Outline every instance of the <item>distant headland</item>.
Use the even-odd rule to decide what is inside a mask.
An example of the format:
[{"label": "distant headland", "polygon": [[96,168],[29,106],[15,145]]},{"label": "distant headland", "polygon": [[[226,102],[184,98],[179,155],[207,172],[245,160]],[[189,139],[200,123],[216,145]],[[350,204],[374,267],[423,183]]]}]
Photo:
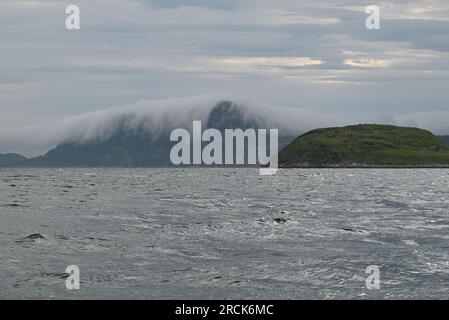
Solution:
[{"label": "distant headland", "polygon": [[[184,124],[188,120],[203,119],[204,128],[213,128],[223,132],[227,129],[264,129],[279,128],[279,164],[281,168],[312,167],[449,167],[449,136],[439,137],[423,129],[371,124],[356,125],[312,130],[299,136],[305,129],[300,117],[296,123],[293,113],[287,125],[283,124],[281,117],[275,121],[270,117],[265,117],[269,112],[263,113],[263,117],[252,109],[229,101],[221,101],[210,108],[193,109],[184,117],[180,117],[179,123],[171,123],[165,113],[146,113],[147,108],[137,107],[112,113],[104,112],[100,114],[101,118],[90,122],[85,126],[79,122],[71,127],[81,128],[70,138],[63,129],[58,131],[61,136],[61,141],[45,153],[39,156],[28,158],[15,153],[0,154],[0,167],[48,167],[52,168],[79,167],[169,167],[174,165],[170,162],[170,150],[176,142],[169,141],[172,128],[183,128],[192,124]],[[98,133],[89,139],[89,133]],[[244,154],[249,154],[247,148]]]},{"label": "distant headland", "polygon": [[449,147],[445,144],[447,137],[437,137],[429,131],[417,128],[410,128],[386,125],[362,124],[343,127],[327,128],[312,130],[298,137],[281,150],[279,154],[279,163],[282,168],[301,168],[305,167],[326,168],[377,167],[408,168],[427,167],[432,168],[445,167],[449,168]]}]

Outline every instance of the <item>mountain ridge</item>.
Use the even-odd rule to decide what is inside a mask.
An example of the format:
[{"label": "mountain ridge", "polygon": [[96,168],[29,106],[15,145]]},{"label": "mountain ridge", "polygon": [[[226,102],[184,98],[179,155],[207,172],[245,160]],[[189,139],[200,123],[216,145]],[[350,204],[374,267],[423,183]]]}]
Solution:
[{"label": "mountain ridge", "polygon": [[[104,140],[95,140],[83,142],[69,141],[59,144],[44,155],[32,158],[17,164],[18,166],[31,167],[167,167],[172,165],[170,161],[170,148],[178,142],[170,142],[171,127],[163,128],[155,134],[145,128],[143,124],[133,128],[128,122],[134,119],[128,116],[121,119],[116,124],[116,128],[113,134]],[[266,129],[269,125],[263,119],[246,115],[243,108],[228,101],[221,101],[215,105],[207,115],[203,130],[210,128],[216,129],[223,133],[225,129]],[[296,136],[280,129],[279,138],[279,147],[284,146]],[[184,128],[190,132],[192,128]],[[198,120],[192,115],[192,120]]]},{"label": "mountain ridge", "polygon": [[17,164],[21,162],[25,161],[28,159],[26,157],[17,153],[8,153],[4,154],[0,154],[0,167],[8,166]]},{"label": "mountain ridge", "polygon": [[[196,108],[191,108],[181,116],[176,116],[176,112],[182,110],[179,106],[164,113],[164,109],[159,108],[158,112],[151,114],[146,106],[136,106],[124,110],[120,109],[115,109],[110,112],[101,112],[94,114],[94,120],[85,125],[86,117],[77,120],[68,127],[77,129],[68,134],[64,131],[56,130],[60,135],[55,135],[56,139],[63,141],[40,156],[29,158],[16,154],[0,155],[0,167],[16,166],[21,167],[164,167],[171,166],[169,153],[171,148],[177,142],[170,142],[170,131],[179,126],[191,131],[187,126],[194,120],[203,120],[203,129],[214,128],[223,133],[225,129],[258,129],[279,128],[279,148],[285,147],[290,142],[295,139],[303,138],[319,129],[312,130],[297,138],[297,135],[304,124],[299,121],[297,130],[271,119],[272,113],[261,111],[250,110],[244,105],[234,103],[228,100],[223,100],[214,104],[208,109],[203,105]],[[449,135],[440,136],[442,142],[449,146]],[[295,123],[295,119],[292,115],[289,119],[290,123]],[[172,121],[172,112],[178,120]]]}]

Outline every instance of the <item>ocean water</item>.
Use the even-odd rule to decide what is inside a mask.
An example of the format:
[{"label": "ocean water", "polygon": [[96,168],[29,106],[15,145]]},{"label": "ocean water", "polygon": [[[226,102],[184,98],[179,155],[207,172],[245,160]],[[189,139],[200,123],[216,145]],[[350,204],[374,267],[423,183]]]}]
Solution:
[{"label": "ocean water", "polygon": [[[339,299],[376,299],[449,298],[449,170],[305,169],[282,170],[276,176],[259,176],[256,169],[0,169],[0,299],[105,299]],[[65,284],[67,265],[77,265],[80,270],[80,290],[67,290]],[[370,290],[366,288],[367,268],[370,264],[380,268],[380,288]]]}]

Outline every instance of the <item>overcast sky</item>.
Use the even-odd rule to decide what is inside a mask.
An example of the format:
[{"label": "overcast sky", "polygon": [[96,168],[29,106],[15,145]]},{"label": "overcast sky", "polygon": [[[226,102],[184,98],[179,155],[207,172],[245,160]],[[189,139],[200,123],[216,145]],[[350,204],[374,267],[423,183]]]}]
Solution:
[{"label": "overcast sky", "polygon": [[[391,1],[317,0],[145,0],[9,1],[1,0],[0,5],[0,126],[42,124],[86,112],[131,104],[141,100],[209,94],[237,96],[260,103],[304,108],[331,113],[398,115],[424,111],[449,111],[449,0],[407,0]],[[365,5],[376,4],[381,7],[381,30],[367,30],[365,26]],[[79,5],[81,12],[81,30],[68,31],[65,27],[65,7],[70,4]]]}]

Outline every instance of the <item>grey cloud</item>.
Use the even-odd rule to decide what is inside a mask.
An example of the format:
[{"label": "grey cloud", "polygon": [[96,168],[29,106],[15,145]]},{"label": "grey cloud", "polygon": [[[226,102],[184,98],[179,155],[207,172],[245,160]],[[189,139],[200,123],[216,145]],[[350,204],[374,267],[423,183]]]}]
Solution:
[{"label": "grey cloud", "polygon": [[[337,113],[346,116],[389,113],[400,114],[447,110],[449,79],[448,39],[447,2],[432,0],[370,1],[385,6],[382,10],[382,30],[369,32],[364,25],[366,16],[360,1],[340,0],[306,1],[288,0],[281,1],[263,0],[207,1],[81,0],[82,29],[71,33],[64,28],[66,2],[55,1],[37,2],[0,1],[0,127],[12,124],[19,126],[50,123],[82,113],[130,104],[139,100],[188,96],[202,94],[231,95],[270,104],[304,108],[326,113]],[[323,64],[299,66],[268,63],[257,65],[233,65],[221,61],[259,57],[285,58],[306,57],[323,61]],[[359,64],[345,65],[344,60],[365,61],[387,61],[388,65],[371,68]],[[406,18],[409,13],[428,5],[439,10],[422,13],[422,17]]]},{"label": "grey cloud", "polygon": [[139,1],[143,3],[151,4],[152,6],[166,8],[191,7],[204,7],[208,8],[226,10],[230,10],[235,8],[238,2],[237,0],[225,0],[227,1],[219,0],[191,0],[187,1],[183,0],[134,0]]},{"label": "grey cloud", "polygon": [[31,156],[44,152],[58,144],[64,142],[75,141],[81,143],[105,140],[113,134],[121,120],[125,118],[130,119],[127,123],[128,129],[143,128],[154,134],[164,130],[171,130],[175,128],[190,128],[192,119],[206,121],[209,112],[217,102],[224,100],[231,100],[242,108],[248,116],[260,118],[271,128],[277,128],[289,131],[293,134],[300,134],[315,128],[365,123],[395,124],[407,126],[415,126],[428,129],[438,134],[449,132],[449,125],[446,120],[449,116],[449,112],[434,112],[414,113],[394,116],[390,114],[347,115],[339,113],[322,112],[308,109],[273,106],[228,97],[205,96],[147,101],[142,101],[132,105],[82,114],[61,120],[47,125],[0,127],[0,152],[21,152]]}]

